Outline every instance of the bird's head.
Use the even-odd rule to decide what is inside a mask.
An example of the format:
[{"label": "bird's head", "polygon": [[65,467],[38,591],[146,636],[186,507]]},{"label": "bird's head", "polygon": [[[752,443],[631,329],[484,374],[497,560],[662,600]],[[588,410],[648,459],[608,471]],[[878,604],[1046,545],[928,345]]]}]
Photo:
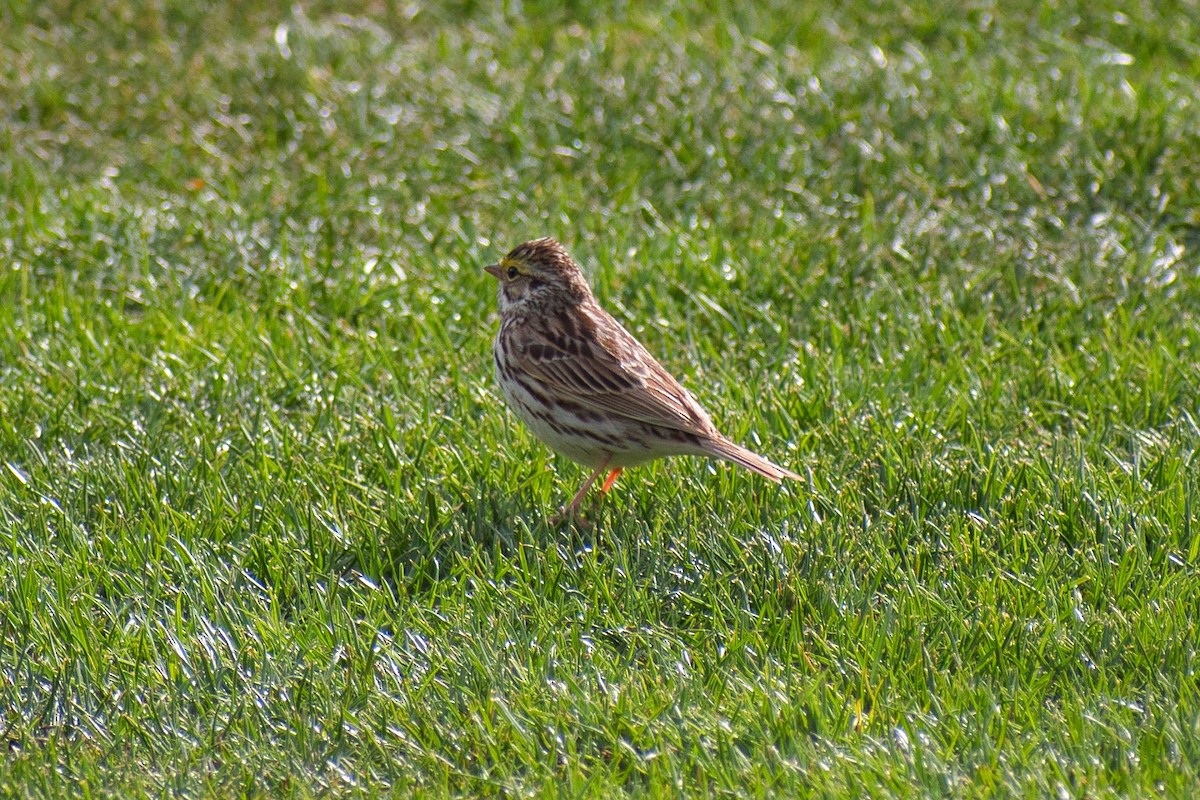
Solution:
[{"label": "bird's head", "polygon": [[520,308],[545,308],[560,304],[567,305],[581,302],[590,295],[590,290],[578,265],[563,246],[553,238],[543,238],[521,243],[496,263],[483,268],[499,281],[498,297],[502,314]]}]

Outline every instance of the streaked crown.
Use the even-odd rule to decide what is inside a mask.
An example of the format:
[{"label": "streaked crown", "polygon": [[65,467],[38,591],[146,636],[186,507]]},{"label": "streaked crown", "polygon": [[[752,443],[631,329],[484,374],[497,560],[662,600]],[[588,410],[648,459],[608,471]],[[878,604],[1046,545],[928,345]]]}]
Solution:
[{"label": "streaked crown", "polygon": [[571,282],[581,283],[586,289],[586,283],[583,278],[580,266],[557,240],[549,237],[544,237],[519,244],[508,253],[501,261],[501,266],[507,266],[506,262],[511,262],[516,265],[527,267],[532,274],[548,279],[555,277]]},{"label": "streaked crown", "polygon": [[494,266],[487,269],[500,281],[501,309],[525,300],[536,300],[539,304],[580,302],[590,296],[591,292],[578,264],[561,244],[553,238],[546,237],[525,242],[515,247]]}]

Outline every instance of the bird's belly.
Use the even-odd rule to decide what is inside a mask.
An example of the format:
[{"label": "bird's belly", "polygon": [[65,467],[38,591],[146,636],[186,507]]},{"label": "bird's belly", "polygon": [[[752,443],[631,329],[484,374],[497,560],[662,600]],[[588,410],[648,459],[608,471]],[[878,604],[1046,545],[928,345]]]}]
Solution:
[{"label": "bird's belly", "polygon": [[611,459],[611,448],[593,437],[571,431],[566,425],[573,427],[573,423],[557,420],[552,423],[542,419],[518,411],[518,414],[531,432],[541,441],[555,451],[583,465],[594,468],[599,466],[607,458]]},{"label": "bird's belly", "polygon": [[551,406],[522,386],[506,381],[500,381],[500,386],[509,406],[534,436],[555,451],[585,466],[596,467],[611,455],[613,449],[611,441],[605,441],[610,431],[602,431],[596,423],[589,422],[559,407]]},{"label": "bird's belly", "polygon": [[702,452],[692,441],[674,440],[674,431],[668,432],[647,424],[619,416],[609,416],[583,409],[575,411],[560,405],[550,405],[518,382],[499,380],[499,384],[508,404],[535,437],[555,451],[585,466],[596,468],[603,463],[610,467],[624,467],[635,466],[660,457],[685,454],[698,454]]}]

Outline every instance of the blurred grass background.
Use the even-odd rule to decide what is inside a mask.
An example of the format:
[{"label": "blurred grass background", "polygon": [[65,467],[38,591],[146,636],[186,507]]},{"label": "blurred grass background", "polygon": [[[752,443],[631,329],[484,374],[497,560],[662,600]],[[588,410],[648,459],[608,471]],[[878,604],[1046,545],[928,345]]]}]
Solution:
[{"label": "blurred grass background", "polygon": [[[1198,461],[1200,396],[1200,10],[1195,2],[748,4],[21,2],[0,9],[0,720],[7,742],[0,793],[15,797],[496,795],[1189,796],[1200,782]],[[683,459],[631,471],[585,529],[551,530],[544,521],[583,476],[529,437],[505,409],[490,377],[495,287],[478,270],[524,238],[558,236],[584,264],[602,302],[693,390],[728,434],[807,477],[785,490],[723,466]]]}]

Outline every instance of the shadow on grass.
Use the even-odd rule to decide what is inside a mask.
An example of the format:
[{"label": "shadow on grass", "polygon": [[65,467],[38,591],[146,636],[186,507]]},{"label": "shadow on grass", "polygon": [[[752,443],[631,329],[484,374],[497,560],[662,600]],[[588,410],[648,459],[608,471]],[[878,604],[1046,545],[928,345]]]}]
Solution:
[{"label": "shadow on grass", "polygon": [[556,559],[573,559],[596,548],[606,532],[603,509],[595,507],[582,517],[553,525],[553,510],[540,509],[525,500],[484,496],[465,500],[452,507],[440,507],[434,502],[427,503],[420,516],[396,510],[382,516],[373,541],[344,550],[333,559],[335,573],[344,576],[359,573],[406,593],[426,594],[437,591],[438,585],[467,574],[489,573],[499,560],[518,570],[527,558],[541,558],[551,551],[557,551]]}]

